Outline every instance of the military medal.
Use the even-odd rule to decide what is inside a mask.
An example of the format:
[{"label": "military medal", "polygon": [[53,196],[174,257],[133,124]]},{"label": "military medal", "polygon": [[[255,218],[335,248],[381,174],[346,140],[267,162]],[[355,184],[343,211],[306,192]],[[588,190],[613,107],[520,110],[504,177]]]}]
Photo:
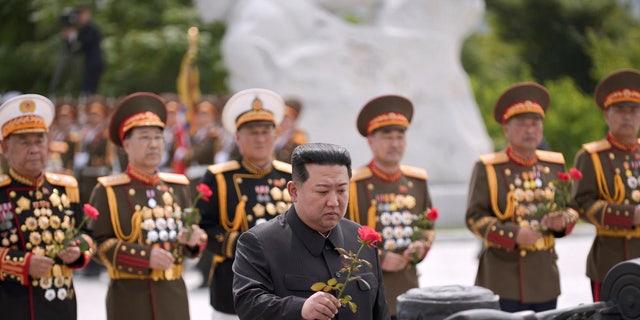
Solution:
[{"label": "military medal", "polygon": [[64,288],[59,288],[57,292],[57,296],[59,300],[64,300],[67,296],[67,290]]},{"label": "military medal", "polygon": [[636,203],[639,202],[640,202],[640,190],[633,190],[631,194],[632,198]]},{"label": "military medal", "polygon": [[277,211],[275,205],[272,203],[267,203],[266,206],[266,211],[271,215],[275,215]]},{"label": "military medal", "polygon": [[534,193],[532,189],[527,189],[525,192],[525,201],[528,202],[532,202],[534,199]]},{"label": "military medal", "polygon": [[519,176],[516,176],[515,180],[514,178],[514,182],[515,186],[520,187],[522,185],[522,181]]},{"label": "military medal", "polygon": [[47,216],[40,216],[38,220],[38,224],[41,230],[42,229],[47,229],[49,226],[49,220]]},{"label": "military medal", "polygon": [[53,235],[50,230],[46,230],[42,232],[42,241],[46,244],[50,244],[53,239]]},{"label": "military medal", "polygon": [[42,239],[40,234],[37,232],[31,232],[29,235],[29,240],[32,245],[36,245],[36,246],[40,244]]},{"label": "military medal", "polygon": [[257,204],[253,206],[252,210],[255,216],[258,217],[263,217],[265,213],[265,209],[263,205],[259,203],[255,203]]},{"label": "military medal", "polygon": [[53,278],[47,277],[39,279],[39,283],[40,287],[44,289],[48,289],[51,288],[53,282],[52,279]]},{"label": "military medal", "polygon": [[384,212],[380,215],[380,219],[379,220],[382,225],[387,226],[391,224],[391,216],[389,212]]},{"label": "military medal", "polygon": [[148,206],[153,209],[154,208],[156,207],[157,203],[157,202],[154,197],[155,197],[155,190],[151,189],[150,190],[146,190],[146,195],[148,199]]},{"label": "military medal", "polygon": [[282,214],[283,213],[287,210],[287,205],[286,203],[282,201],[278,201],[277,203],[276,201],[276,210],[278,214]]},{"label": "military medal", "polygon": [[63,231],[60,229],[56,230],[55,230],[53,234],[53,237],[56,242],[61,243],[64,241],[65,237],[64,231]]},{"label": "military medal", "polygon": [[274,188],[271,188],[270,193],[272,199],[277,201],[281,200],[283,195],[282,194],[282,190],[276,187],[272,187]]},{"label": "military medal", "polygon": [[[64,208],[69,208],[70,206],[70,201],[65,193],[60,196],[61,202]],[[55,191],[57,191],[56,189]]]},{"label": "military medal", "polygon": [[633,189],[637,188],[638,184],[638,179],[637,181],[636,177],[631,176],[627,178],[627,183],[629,187]]},{"label": "military medal", "polygon": [[55,290],[53,289],[47,289],[45,292],[45,299],[49,301],[51,301],[55,299],[56,295]]},{"label": "military medal", "polygon": [[391,220],[393,225],[398,225],[402,224],[403,218],[402,220],[402,215],[401,213],[396,211],[391,214]]},{"label": "military medal", "polygon": [[287,191],[289,190],[285,188],[283,191],[283,200],[286,202],[291,202],[291,198],[289,192]]},{"label": "military medal", "polygon": [[521,202],[523,201],[525,197],[525,193],[522,189],[518,188],[516,189],[515,189],[513,194],[516,201]]},{"label": "military medal", "polygon": [[162,196],[163,201],[166,206],[172,206],[173,204],[173,199],[172,195],[168,192],[164,192]]}]

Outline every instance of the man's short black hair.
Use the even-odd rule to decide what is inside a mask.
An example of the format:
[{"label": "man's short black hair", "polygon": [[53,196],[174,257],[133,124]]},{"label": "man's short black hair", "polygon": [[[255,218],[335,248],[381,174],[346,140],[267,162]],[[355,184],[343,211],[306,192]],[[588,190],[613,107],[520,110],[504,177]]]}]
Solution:
[{"label": "man's short black hair", "polygon": [[345,165],[348,171],[349,179],[352,175],[351,166],[351,158],[349,153],[345,147],[333,144],[325,143],[307,143],[296,147],[293,151],[292,156],[292,180],[297,183],[304,183],[309,177],[305,164],[331,165]]}]

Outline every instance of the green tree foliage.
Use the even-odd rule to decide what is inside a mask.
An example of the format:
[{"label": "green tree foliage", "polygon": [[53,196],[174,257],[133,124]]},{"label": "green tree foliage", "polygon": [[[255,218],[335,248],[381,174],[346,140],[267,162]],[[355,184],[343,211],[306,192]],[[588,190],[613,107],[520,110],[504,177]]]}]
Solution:
[{"label": "green tree foliage", "polygon": [[[58,20],[66,8],[71,8],[78,4],[85,4],[93,8],[93,20],[102,32],[102,43],[107,65],[102,77],[99,92],[111,96],[120,96],[136,91],[167,92],[176,91],[176,81],[182,59],[187,49],[187,29],[193,25],[200,29],[198,64],[200,72],[200,85],[202,92],[211,93],[226,92],[226,71],[221,61],[220,42],[225,29],[223,24],[205,24],[201,22],[190,0],[109,1],[37,0],[5,0],[0,13],[1,24],[0,33],[0,58],[3,62],[3,71],[0,75],[0,92],[11,90],[49,94],[49,85],[62,52],[61,27]],[[64,79],[55,93],[59,95],[66,94],[77,94],[77,84],[78,70],[66,70],[63,77],[76,79]],[[66,68],[82,68],[79,63]],[[72,59],[83,59],[80,55]],[[70,89],[68,83],[73,83]]]},{"label": "green tree foliage", "polygon": [[583,143],[603,138],[607,131],[602,112],[595,104],[592,96],[595,85],[602,77],[620,68],[640,68],[640,31],[638,17],[633,15],[633,1],[618,1],[526,0],[520,1],[498,0],[487,0],[485,24],[465,42],[462,53],[463,66],[470,76],[475,95],[496,150],[503,149],[506,144],[501,126],[493,121],[493,107],[499,96],[510,84],[522,81],[533,81],[543,84],[551,93],[551,106],[545,120],[545,137],[550,149],[561,152],[565,155],[568,165],[572,164],[575,154]]}]

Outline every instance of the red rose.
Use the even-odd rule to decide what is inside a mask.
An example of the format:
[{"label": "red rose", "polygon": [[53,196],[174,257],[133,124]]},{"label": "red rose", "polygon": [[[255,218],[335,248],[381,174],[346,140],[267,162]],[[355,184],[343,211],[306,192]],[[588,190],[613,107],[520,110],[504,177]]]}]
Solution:
[{"label": "red rose", "polygon": [[427,216],[426,216],[428,220],[435,221],[438,219],[439,215],[438,209],[436,208],[431,208],[427,214]]},{"label": "red rose", "polygon": [[84,204],[83,208],[84,214],[93,220],[96,220],[99,215],[99,211],[94,207],[89,204]]},{"label": "red rose", "polygon": [[558,172],[557,175],[558,179],[563,182],[565,182],[569,181],[570,177],[570,175],[568,173],[564,172]]},{"label": "red rose", "polygon": [[380,234],[379,234],[373,229],[367,226],[363,226],[358,229],[358,233],[361,241],[365,243],[370,246],[375,247],[376,242],[378,242],[382,241]]},{"label": "red rose", "polygon": [[571,168],[570,171],[570,175],[573,180],[578,181],[582,179],[583,177],[582,172],[575,168]]},{"label": "red rose", "polygon": [[203,200],[208,202],[210,197],[214,194],[213,193],[211,189],[205,184],[204,183],[200,183],[200,184],[196,186],[196,190],[200,193]]}]

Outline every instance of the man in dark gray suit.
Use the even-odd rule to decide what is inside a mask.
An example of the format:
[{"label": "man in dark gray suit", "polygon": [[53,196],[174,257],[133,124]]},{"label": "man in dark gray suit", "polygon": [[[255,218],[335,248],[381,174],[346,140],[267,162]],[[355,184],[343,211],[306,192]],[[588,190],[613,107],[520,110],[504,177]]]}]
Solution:
[{"label": "man in dark gray suit", "polygon": [[358,239],[359,224],[343,218],[346,212],[349,195],[349,183],[351,175],[351,160],[348,151],[343,147],[331,144],[315,143],[297,146],[292,155],[292,179],[287,186],[293,205],[287,212],[242,234],[238,241],[233,269],[234,273],[233,290],[236,309],[240,319],[330,319],[336,317],[343,319],[390,319],[389,309],[385,301],[381,270],[376,249],[368,246],[363,247],[359,257],[371,262],[372,268],[362,267],[350,276],[359,276],[366,281],[347,282],[345,292],[357,306],[357,312],[353,313],[349,308],[342,306],[332,292],[319,291],[314,293],[311,287],[314,283],[326,281],[333,277],[343,283],[347,275],[343,268],[341,256],[335,248],[341,248],[355,253],[360,246]]}]

